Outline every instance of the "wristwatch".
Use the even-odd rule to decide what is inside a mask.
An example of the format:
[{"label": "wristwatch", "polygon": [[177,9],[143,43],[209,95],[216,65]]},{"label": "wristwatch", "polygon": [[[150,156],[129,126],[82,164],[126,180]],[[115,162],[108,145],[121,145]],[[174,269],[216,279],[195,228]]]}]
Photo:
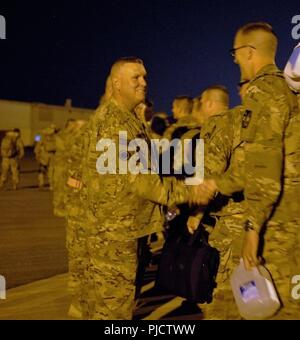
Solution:
[{"label": "wristwatch", "polygon": [[249,220],[248,219],[245,223],[244,228],[245,231],[247,232],[252,230],[253,231],[254,231],[258,233],[258,232],[253,223]]}]

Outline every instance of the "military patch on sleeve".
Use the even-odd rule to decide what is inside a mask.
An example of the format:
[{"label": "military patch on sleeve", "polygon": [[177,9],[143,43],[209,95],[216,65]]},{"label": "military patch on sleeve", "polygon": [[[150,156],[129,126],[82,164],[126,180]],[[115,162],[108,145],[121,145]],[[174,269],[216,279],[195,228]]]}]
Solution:
[{"label": "military patch on sleeve", "polygon": [[248,110],[247,109],[244,113],[242,121],[242,128],[246,128],[248,127],[251,120],[252,115],[252,111]]}]

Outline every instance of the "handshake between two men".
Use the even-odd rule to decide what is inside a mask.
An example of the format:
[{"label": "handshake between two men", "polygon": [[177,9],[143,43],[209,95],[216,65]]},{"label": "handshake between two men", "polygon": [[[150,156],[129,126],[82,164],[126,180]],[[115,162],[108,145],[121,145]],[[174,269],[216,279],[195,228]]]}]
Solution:
[{"label": "handshake between two men", "polygon": [[187,226],[189,233],[193,234],[198,227],[204,214],[205,208],[208,204],[215,196],[218,190],[215,180],[211,179],[206,179],[202,184],[195,186],[191,187],[191,197],[189,201],[190,206],[199,206],[199,210],[197,210],[196,214],[189,216]]}]

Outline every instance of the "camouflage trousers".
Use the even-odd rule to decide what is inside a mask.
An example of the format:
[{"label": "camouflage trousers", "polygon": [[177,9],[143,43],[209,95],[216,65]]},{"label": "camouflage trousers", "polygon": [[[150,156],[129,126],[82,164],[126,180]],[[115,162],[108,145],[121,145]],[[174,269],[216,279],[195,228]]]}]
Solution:
[{"label": "camouflage trousers", "polygon": [[[270,272],[274,281],[278,294],[282,304],[282,307],[276,315],[271,319],[278,320],[300,320],[300,300],[293,299],[292,292],[293,288],[292,279],[295,275],[300,275],[300,264],[299,253],[300,243],[299,245],[300,220],[285,223],[279,223],[269,222],[264,238],[264,244],[263,257],[266,263],[266,266]],[[300,294],[300,288],[297,293]]]},{"label": "camouflage trousers", "polygon": [[47,174],[48,172],[49,187],[52,192],[54,184],[53,182],[54,180],[54,153],[50,152],[52,153],[49,153],[49,158],[48,169]]},{"label": "camouflage trousers", "polygon": [[209,237],[209,241],[210,245],[216,248],[220,253],[220,263],[216,280],[218,286],[214,289],[213,300],[210,304],[200,305],[204,313],[204,319],[213,320],[237,320],[241,318],[235,303],[230,284],[230,277],[233,271],[240,261],[243,237],[243,215],[237,213],[236,215],[220,217],[215,227]]},{"label": "camouflage trousers", "polygon": [[53,190],[53,170],[54,172],[53,164],[53,160],[54,158],[53,153],[48,153],[50,154],[46,156],[46,159],[38,161],[39,163],[38,179],[39,187],[42,188],[44,187],[46,181],[45,180],[46,176],[48,178],[49,186],[50,190]]},{"label": "camouflage trousers", "polygon": [[0,183],[1,186],[7,181],[9,173],[10,170],[12,174],[12,180],[14,189],[19,182],[19,179],[18,162],[16,158],[6,158],[6,157],[2,159],[2,171]]},{"label": "camouflage trousers", "polygon": [[86,232],[84,226],[84,222],[78,218],[70,217],[67,220],[67,233],[66,242],[69,259],[69,272],[68,289],[72,299],[71,305],[72,305],[82,314],[81,318],[89,318],[89,309],[88,304],[90,300],[91,286],[89,280],[89,262],[86,244]]},{"label": "camouflage trousers", "polygon": [[61,189],[57,191],[55,189],[53,192],[53,201],[54,215],[58,217],[64,217],[66,216],[65,197],[65,192]]},{"label": "camouflage trousers", "polygon": [[93,316],[92,319],[97,320],[132,320],[133,312],[135,305],[135,292],[136,288],[135,284],[137,269],[137,252],[138,240],[122,241],[118,241],[108,240],[100,236],[94,236],[88,238],[87,242],[90,262],[91,266],[91,274],[93,281],[93,286],[95,297],[95,305],[92,311]]},{"label": "camouflage trousers", "polygon": [[[300,260],[296,257],[299,255],[299,237],[296,233],[298,229],[298,235],[300,226],[296,222],[292,223],[280,224],[269,223],[264,238],[263,257],[265,261],[265,265],[272,275],[276,289],[281,300],[282,307],[276,315],[272,319],[284,320],[295,319],[300,319],[300,300],[294,300],[291,295],[292,289],[291,283],[293,275],[300,275],[299,264]],[[244,235],[243,227],[243,220],[241,215],[235,215],[233,216],[220,218],[218,223],[210,238],[210,244],[219,250],[221,259],[217,279],[217,287],[214,292],[213,298],[213,302],[203,307],[205,319],[217,319],[221,320],[236,319],[241,319],[232,294],[230,283],[230,277],[234,269],[239,263]]]},{"label": "camouflage trousers", "polygon": [[47,166],[40,163],[39,165],[38,178],[38,182],[39,188],[43,188],[45,184],[45,178],[47,174],[48,169]]}]

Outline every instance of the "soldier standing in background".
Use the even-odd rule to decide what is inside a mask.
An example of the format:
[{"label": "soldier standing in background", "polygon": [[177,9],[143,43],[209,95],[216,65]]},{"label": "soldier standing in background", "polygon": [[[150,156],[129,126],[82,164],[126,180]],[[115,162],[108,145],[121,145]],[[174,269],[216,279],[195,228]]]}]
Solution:
[{"label": "soldier standing in background", "polygon": [[2,172],[0,182],[0,188],[4,186],[8,178],[9,170],[12,174],[12,182],[13,190],[16,190],[19,183],[19,162],[24,156],[24,148],[23,143],[20,136],[20,129],[15,129],[7,132],[1,144],[2,168]]},{"label": "soldier standing in background", "polygon": [[[239,263],[241,251],[240,240],[243,234],[243,215],[245,211],[243,192],[243,178],[239,176],[244,170],[244,154],[243,145],[241,139],[241,128],[243,116],[245,112],[245,108],[241,105],[224,112],[220,112],[210,116],[206,114],[207,119],[202,127],[201,136],[204,140],[205,144],[204,153],[205,151],[205,179],[214,178],[218,185],[219,190],[218,194],[208,207],[199,209],[198,216],[195,210],[193,215],[189,217],[187,225],[190,232],[193,233],[198,227],[201,220],[210,234],[209,239],[210,244],[217,248],[220,253],[220,263],[216,280],[217,286],[214,291],[214,296],[213,300],[210,304],[201,306],[203,310],[205,319],[239,319],[240,317],[235,305],[231,290],[229,279],[228,279],[236,265]],[[234,188],[225,185],[229,181],[226,180],[227,176],[235,177],[236,179]],[[244,93],[248,82],[243,82],[240,93]]]},{"label": "soldier standing in background", "polygon": [[[94,292],[94,287],[90,267],[90,263],[86,245],[87,239],[87,230],[89,226],[87,215],[87,197],[89,173],[88,161],[95,165],[91,172],[94,172],[96,162],[98,155],[95,147],[97,142],[95,135],[98,108],[88,121],[76,134],[72,143],[68,160],[68,180],[67,184],[70,190],[69,194],[69,198],[66,205],[67,217],[67,246],[69,257],[69,277],[68,286],[72,299],[69,311],[69,316],[76,318],[80,318],[87,319],[92,318],[95,301]],[[112,88],[109,76],[106,82],[105,92],[100,101],[100,107],[104,105],[110,98],[112,94]]]},{"label": "soldier standing in background", "polygon": [[164,138],[171,140],[175,138],[179,138],[186,132],[190,129],[198,126],[199,125],[196,119],[192,116],[193,102],[192,98],[185,96],[179,96],[174,99],[172,107],[173,116],[176,120],[176,122],[167,128],[164,134]]},{"label": "soldier standing in background", "polygon": [[19,151],[19,155],[18,159],[21,160],[24,156],[25,154],[24,149],[24,145],[21,134],[21,130],[19,128],[15,128],[14,131],[17,135],[17,148]]},{"label": "soldier standing in background", "polygon": [[[193,115],[189,115],[179,119],[176,123],[171,126],[173,133],[171,134],[171,138],[181,138],[181,140],[188,139],[195,140],[201,137],[203,140],[202,128],[200,125],[200,121],[202,121],[202,125],[209,117],[212,117],[212,121],[216,120],[228,110],[229,100],[229,95],[227,89],[223,86],[219,85],[209,86],[201,95],[199,104],[200,108],[197,116],[195,110]],[[185,230],[188,219],[192,212],[189,206],[185,205],[180,207],[180,214],[174,220],[170,222],[170,233],[177,232],[183,233],[181,232]],[[183,164],[175,162],[174,167],[178,170],[183,168]],[[193,153],[195,153],[195,143],[192,142]],[[198,227],[199,219],[195,218]],[[194,155],[191,155],[190,159],[194,159]],[[177,108],[176,104],[174,107],[176,113]],[[189,218],[191,223],[193,217]],[[182,172],[186,177],[185,171]],[[177,156],[175,153],[175,161]],[[204,149],[207,150],[207,145]],[[177,158],[181,160],[181,157]]]},{"label": "soldier standing in background", "polygon": [[66,165],[66,161],[69,155],[69,149],[71,137],[74,131],[76,123],[74,119],[69,119],[66,124],[65,128],[61,131],[55,136],[55,155],[53,159],[53,201],[54,215],[58,217],[65,217],[66,213],[64,201],[64,191],[67,181],[67,177],[65,169]]},{"label": "soldier standing in background", "polygon": [[47,175],[51,191],[53,187],[53,161],[56,148],[55,143],[55,135],[56,131],[54,126],[51,126],[43,129],[41,133],[41,140],[36,143],[34,150],[35,155],[37,161],[39,165],[38,180],[39,188],[42,189],[45,184],[45,177]]},{"label": "soldier standing in background", "polygon": [[68,252],[69,268],[69,273],[68,288],[72,298],[71,304],[68,315],[77,318],[87,318],[88,309],[87,305],[88,299],[88,291],[89,287],[84,279],[88,268],[88,256],[86,248],[86,235],[85,226],[86,222],[85,213],[85,207],[84,203],[81,199],[81,194],[82,187],[81,180],[83,159],[86,151],[84,146],[85,136],[88,127],[86,121],[78,120],[71,138],[69,153],[65,168],[68,180],[65,184],[65,203],[67,224],[66,243]]}]

